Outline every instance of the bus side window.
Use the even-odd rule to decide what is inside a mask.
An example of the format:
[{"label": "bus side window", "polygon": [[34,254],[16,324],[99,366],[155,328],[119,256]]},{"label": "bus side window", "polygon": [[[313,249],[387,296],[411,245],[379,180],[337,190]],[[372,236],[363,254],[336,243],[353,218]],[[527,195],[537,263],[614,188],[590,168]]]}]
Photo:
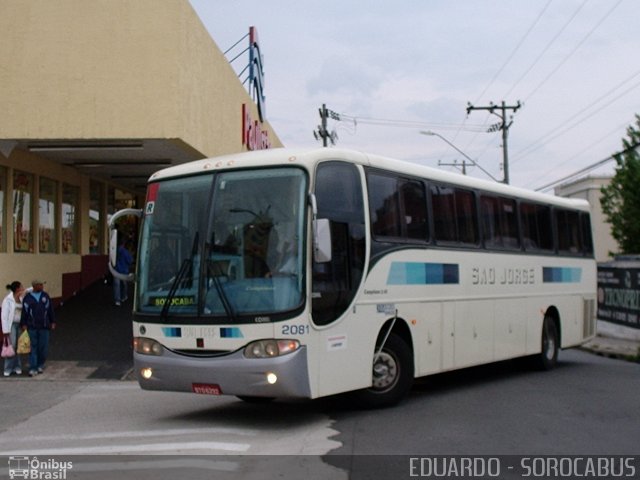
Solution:
[{"label": "bus side window", "polygon": [[366,246],[364,223],[364,206],[360,176],[356,166],[340,162],[327,162],[319,165],[316,174],[315,196],[317,200],[318,218],[330,219],[333,256],[330,262],[313,265],[312,320],[319,325],[328,324],[340,317],[348,308],[356,293],[363,276]]},{"label": "bus side window", "polygon": [[484,243],[487,248],[502,247],[502,237],[500,229],[497,202],[498,204],[498,199],[495,197],[491,197],[482,195],[480,200],[482,231],[482,235]]},{"label": "bus side window", "polygon": [[431,193],[431,200],[433,212],[434,230],[434,235],[437,242],[455,242],[457,238],[455,218],[455,210],[454,193],[453,189],[435,185],[431,185],[430,189]]},{"label": "bus side window", "polygon": [[520,247],[515,203],[515,200],[482,194],[480,198],[481,217],[482,225],[482,235],[484,243],[487,248],[510,249],[517,249]]},{"label": "bus side window", "polygon": [[590,215],[587,213],[581,213],[582,235],[583,240],[584,254],[590,256],[594,254],[593,248],[592,227],[591,229]]},{"label": "bus side window", "polygon": [[401,184],[399,188],[404,208],[406,227],[406,236],[411,239],[426,241],[428,237],[427,218],[427,204],[424,183],[412,180],[401,180]]},{"label": "bus side window", "polygon": [[474,195],[472,191],[446,186],[431,185],[430,190],[433,214],[434,228],[434,235],[437,242],[450,243],[456,243],[468,246],[477,245],[479,237],[476,216],[476,207]]},{"label": "bus side window", "polygon": [[520,203],[520,210],[522,225],[523,242],[526,250],[545,250],[549,251],[553,250],[554,246],[551,215],[551,208],[548,206],[525,202]]},{"label": "bus side window", "polygon": [[[555,209],[556,225],[556,231],[558,234],[558,251],[561,253],[567,253],[573,255],[584,255],[590,247],[585,242],[589,241],[584,234],[584,217],[581,218],[580,212],[568,210]],[[589,235],[591,229],[589,227]],[[588,219],[588,215],[585,217]]]},{"label": "bus side window", "polygon": [[475,198],[473,192],[460,189],[455,189],[456,207],[456,219],[458,230],[458,241],[463,244],[474,245],[478,243],[478,231],[476,219],[476,215]]},{"label": "bus side window", "polygon": [[558,249],[560,253],[570,254],[574,255],[583,254],[582,238],[580,230],[580,224],[579,213],[575,211],[556,209],[555,213],[556,229],[558,237]]},{"label": "bus side window", "polygon": [[375,237],[382,237],[386,240],[415,240],[423,242],[427,241],[427,206],[424,186],[422,182],[392,175],[375,172],[367,172],[369,204],[372,232]]},{"label": "bus side window", "polygon": [[518,227],[516,201],[512,199],[502,198],[500,200],[500,213],[501,223],[503,226],[503,246],[506,248],[520,249],[520,244]]}]

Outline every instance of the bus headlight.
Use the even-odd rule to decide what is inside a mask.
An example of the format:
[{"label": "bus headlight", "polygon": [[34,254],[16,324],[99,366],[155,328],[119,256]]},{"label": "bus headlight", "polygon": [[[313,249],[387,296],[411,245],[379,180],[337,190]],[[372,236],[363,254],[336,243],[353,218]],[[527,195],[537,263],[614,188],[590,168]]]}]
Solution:
[{"label": "bus headlight", "polygon": [[271,358],[284,355],[295,351],[300,348],[300,344],[298,340],[285,339],[287,340],[270,339],[268,340],[261,340],[250,343],[245,347],[244,352],[245,357],[250,358]]},{"label": "bus headlight", "polygon": [[140,337],[134,337],[133,341],[134,351],[141,354],[148,355],[161,356],[163,351],[162,345],[154,340],[148,338]]}]

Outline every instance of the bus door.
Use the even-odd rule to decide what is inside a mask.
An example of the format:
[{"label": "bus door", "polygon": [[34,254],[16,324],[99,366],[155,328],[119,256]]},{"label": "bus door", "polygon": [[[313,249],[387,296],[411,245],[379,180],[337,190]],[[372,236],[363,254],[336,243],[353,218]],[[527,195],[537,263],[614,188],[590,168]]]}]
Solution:
[{"label": "bus door", "polygon": [[366,240],[364,220],[364,205],[360,173],[354,165],[341,162],[325,162],[317,168],[315,192],[318,218],[328,220],[330,226],[331,246],[331,259],[326,262],[314,262],[312,282],[312,317],[315,325],[321,327],[340,324],[335,328],[325,328],[317,347],[320,352],[319,379],[319,393],[323,395],[347,389],[371,378],[371,362],[373,347],[362,355],[366,360],[355,358],[360,350],[355,347],[366,343],[356,337],[361,334],[363,326],[353,319],[337,322],[347,314],[364,276],[366,249]]}]

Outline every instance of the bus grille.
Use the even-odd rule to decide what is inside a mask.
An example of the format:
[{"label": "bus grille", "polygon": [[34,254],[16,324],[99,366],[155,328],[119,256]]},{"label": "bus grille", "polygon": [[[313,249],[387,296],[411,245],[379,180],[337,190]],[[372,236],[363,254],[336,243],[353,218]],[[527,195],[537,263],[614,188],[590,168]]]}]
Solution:
[{"label": "bus grille", "polygon": [[595,299],[585,299],[583,302],[584,309],[583,326],[583,338],[591,337],[595,334],[596,326],[596,314]]},{"label": "bus grille", "polygon": [[201,358],[222,356],[231,353],[231,351],[225,350],[200,350],[185,349],[181,350],[171,350],[175,353],[182,355],[193,357],[201,357]]}]

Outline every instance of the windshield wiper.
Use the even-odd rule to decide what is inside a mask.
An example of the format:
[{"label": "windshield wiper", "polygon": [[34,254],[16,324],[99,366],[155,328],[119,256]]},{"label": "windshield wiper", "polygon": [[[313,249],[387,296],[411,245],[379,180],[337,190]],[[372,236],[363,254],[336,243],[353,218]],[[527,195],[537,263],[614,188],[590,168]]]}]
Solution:
[{"label": "windshield wiper", "polygon": [[220,299],[224,309],[228,317],[235,323],[236,319],[235,313],[220,281],[220,277],[216,275],[212,275],[212,279],[216,290]]},{"label": "windshield wiper", "polygon": [[165,319],[168,313],[171,303],[180,284],[185,276],[186,272],[190,269],[191,263],[191,258],[186,258],[183,262],[178,273],[175,278],[166,297],[161,313],[161,318]]},{"label": "windshield wiper", "polygon": [[[199,236],[199,232],[196,232],[192,248],[192,253],[191,257],[187,258],[183,261],[175,278],[171,285],[160,314],[161,318],[166,319],[173,299],[188,270],[191,278],[193,280],[192,258],[196,257]],[[190,285],[183,285],[183,287],[188,286]]]}]

